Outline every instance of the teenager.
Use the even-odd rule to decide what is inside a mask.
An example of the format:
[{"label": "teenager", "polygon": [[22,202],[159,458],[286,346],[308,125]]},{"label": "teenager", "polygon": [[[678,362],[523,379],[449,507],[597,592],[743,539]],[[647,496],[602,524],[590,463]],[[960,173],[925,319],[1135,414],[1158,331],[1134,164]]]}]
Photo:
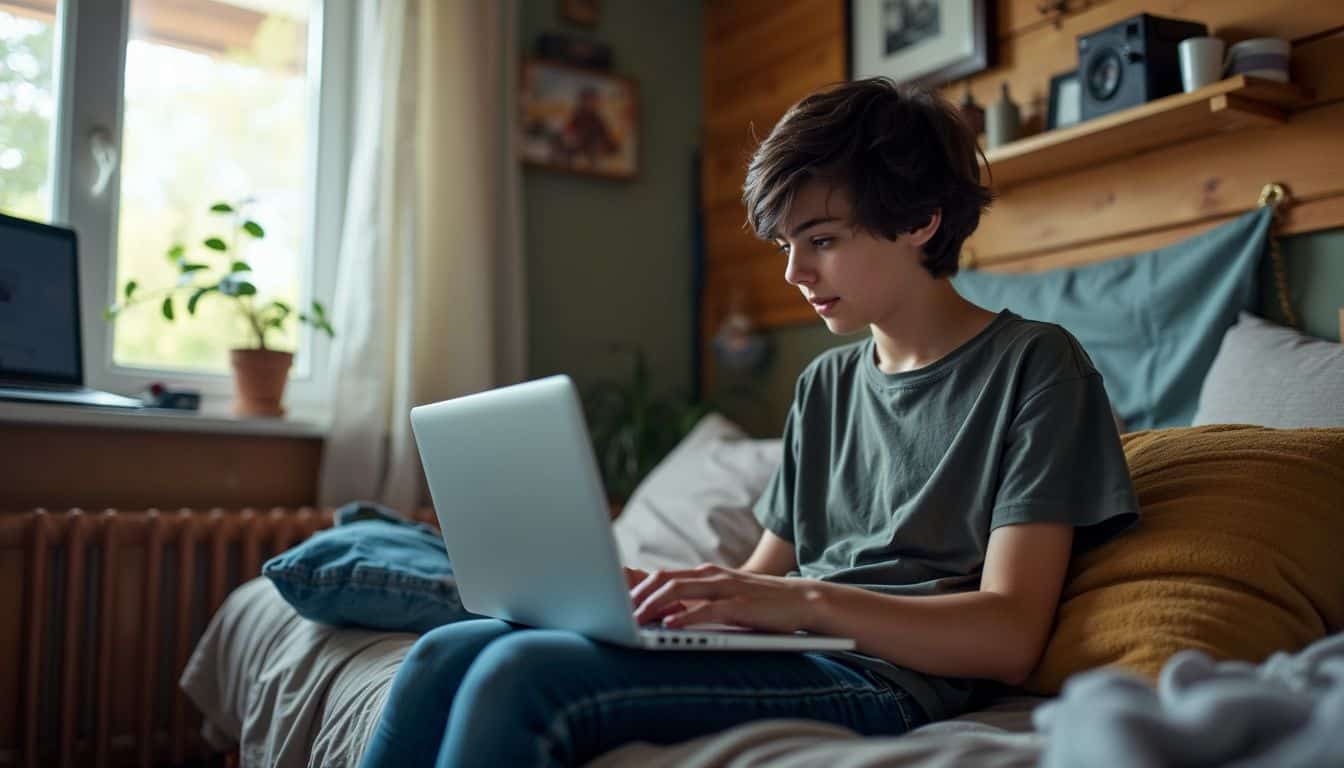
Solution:
[{"label": "teenager", "polygon": [[651,652],[612,646],[570,632],[529,629],[498,620],[467,621],[442,627],[421,637],[399,671],[364,766],[576,765],[632,740],[669,744],[760,718],[794,717],[833,722],[866,734],[893,734],[964,712],[986,683],[1020,684],[1034,667],[1047,641],[1071,552],[1105,540],[1137,520],[1137,505],[1101,378],[1075,339],[1062,328],[971,305],[950,284],[962,246],[992,198],[981,181],[974,139],[951,107],[934,94],[901,90],[882,78],[844,83],[809,96],[789,110],[757,150],[747,172],[744,194],[749,226],[783,253],[783,274],[835,334],[868,332],[865,339],[823,353],[801,373],[784,427],[783,462],[754,511],[766,530],[751,557],[738,568],[712,566],[648,573],[627,568],[636,620],[676,626],[715,621],[775,632],[802,630],[856,639],[855,652]]}]

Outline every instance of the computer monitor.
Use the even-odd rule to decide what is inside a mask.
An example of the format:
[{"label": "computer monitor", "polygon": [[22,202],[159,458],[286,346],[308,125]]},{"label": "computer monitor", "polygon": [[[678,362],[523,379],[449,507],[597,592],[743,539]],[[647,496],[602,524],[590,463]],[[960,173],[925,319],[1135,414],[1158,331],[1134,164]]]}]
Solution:
[{"label": "computer monitor", "polygon": [[8,382],[81,386],[83,380],[76,234],[73,230],[0,214],[0,379]]}]

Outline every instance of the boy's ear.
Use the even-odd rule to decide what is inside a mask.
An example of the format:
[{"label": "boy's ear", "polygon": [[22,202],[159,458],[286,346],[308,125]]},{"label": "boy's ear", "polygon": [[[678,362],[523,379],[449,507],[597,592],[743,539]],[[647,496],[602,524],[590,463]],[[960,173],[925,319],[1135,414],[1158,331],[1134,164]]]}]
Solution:
[{"label": "boy's ear", "polygon": [[921,247],[931,239],[937,232],[941,223],[941,209],[934,211],[929,220],[926,224],[909,232],[910,244],[916,247]]}]

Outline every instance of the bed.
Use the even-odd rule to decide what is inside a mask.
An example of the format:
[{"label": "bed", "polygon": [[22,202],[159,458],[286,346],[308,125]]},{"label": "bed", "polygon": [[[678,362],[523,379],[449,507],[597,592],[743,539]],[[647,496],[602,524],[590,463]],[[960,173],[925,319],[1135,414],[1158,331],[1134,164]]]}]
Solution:
[{"label": "bed", "polygon": [[[194,701],[206,703],[204,737],[220,751],[238,748],[241,764],[285,768],[355,766],[376,722],[397,667],[416,639],[415,635],[329,627],[301,619],[265,578],[257,578],[237,588],[217,613],[182,676],[182,684]],[[754,753],[753,761],[767,759],[759,745],[769,743],[775,756],[796,752],[808,761],[839,765],[828,756],[842,753],[857,766],[881,756],[883,765],[939,766],[965,765],[967,760],[990,751],[995,757],[977,765],[1012,766],[1033,764],[1040,749],[1040,737],[1030,729],[1030,713],[1042,698],[1010,695],[973,714],[930,725],[902,738],[856,742],[857,736],[843,729],[798,721],[765,721],[746,733],[725,733],[721,741],[693,745],[694,759],[680,751],[661,753],[651,745],[636,745],[610,753],[596,763],[604,766],[717,765],[734,755]]]},{"label": "bed", "polygon": [[[1130,444],[1143,453],[1146,468],[1175,482],[1197,471],[1169,446],[1173,424],[1239,422],[1276,426],[1344,425],[1344,347],[1307,337],[1244,314],[1254,301],[1269,218],[1254,211],[1188,241],[1137,256],[1133,265],[1111,260],[1092,273],[1041,273],[1042,280],[1002,280],[972,273],[958,287],[981,304],[1016,307],[1024,294],[1074,316],[1060,318],[1080,339],[1108,380],[1125,380],[1125,366],[1139,371],[1145,384],[1110,392],[1121,420],[1137,431],[1125,436],[1131,471],[1141,471]],[[181,686],[204,714],[203,737],[218,750],[237,750],[242,766],[354,766],[375,726],[394,675],[417,635],[321,625],[301,618],[267,580],[259,577],[237,587],[214,616],[181,676]],[[1071,674],[1121,658],[1155,678],[1163,662],[1183,647],[1180,643],[1137,651],[1103,632],[1078,631],[1080,616],[1116,578],[1113,561],[1071,568],[1070,583],[1099,582],[1064,595],[1057,632],[1058,645],[1087,647],[1092,656],[1080,660],[1050,646],[1032,685],[997,697],[982,709],[893,738],[863,738],[843,728],[800,721],[767,719],[677,745],[627,744],[593,762],[604,768],[665,765],[790,767],[799,765],[992,766],[1037,765],[1050,745],[1033,718]],[[707,417],[645,481],[615,525],[616,540],[627,565],[658,568],[709,562],[736,564],[761,534],[749,510],[778,462],[779,440],[754,440],[724,418]],[[1262,646],[1239,646],[1222,657],[1264,660],[1274,648],[1301,649],[1324,632],[1344,627],[1343,573],[1338,588],[1301,597],[1289,584],[1267,602],[1298,607]],[[1322,574],[1337,566],[1307,522],[1295,552],[1253,552],[1280,575],[1309,562]],[[1149,526],[1152,536],[1199,540],[1212,523],[1202,528]],[[1344,482],[1344,464],[1328,454],[1315,470],[1330,482]],[[1240,613],[1196,617],[1237,630],[1237,618],[1263,609],[1242,607]],[[1117,275],[1137,275],[1144,292],[1124,299]],[[1105,348],[1118,340],[1140,358],[1115,357]],[[1252,528],[1238,534],[1247,539],[1272,538],[1275,532]],[[1276,355],[1298,355],[1309,346],[1311,358],[1287,357],[1279,367],[1267,363]],[[1210,456],[1206,467],[1227,465],[1222,454]],[[1213,433],[1191,433],[1200,440],[1217,438],[1217,427]],[[1240,575],[1230,571],[1217,577],[1234,582]],[[1162,511],[1160,498],[1143,515]],[[1117,329],[1115,315],[1132,319]],[[1201,317],[1199,327],[1180,318]]]}]

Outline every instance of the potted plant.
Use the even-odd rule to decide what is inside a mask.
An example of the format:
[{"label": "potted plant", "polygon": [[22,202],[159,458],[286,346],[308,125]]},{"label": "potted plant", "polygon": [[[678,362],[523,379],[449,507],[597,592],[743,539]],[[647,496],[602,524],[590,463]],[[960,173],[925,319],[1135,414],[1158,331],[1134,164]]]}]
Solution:
[{"label": "potted plant", "polygon": [[640,348],[633,352],[633,368],[627,380],[601,380],[585,392],[584,403],[596,455],[609,502],[616,507],[623,505],[640,482],[677,444],[711,408],[710,404],[672,396],[658,397],[654,395],[645,354]]},{"label": "potted plant", "polygon": [[285,413],[281,403],[294,353],[267,347],[267,334],[280,332],[291,317],[335,338],[323,304],[314,299],[308,311],[295,313],[284,301],[258,299],[256,286],[249,280],[251,267],[243,257],[241,246],[245,236],[258,241],[266,236],[262,225],[244,215],[242,209],[248,201],[234,203],[218,202],[210,207],[210,213],[230,217],[229,239],[213,235],[202,241],[211,261],[190,259],[183,243],[175,243],[165,254],[179,269],[179,279],[173,286],[155,291],[141,291],[137,280],[130,278],[121,291],[122,301],[109,307],[106,314],[110,321],[131,306],[157,302],[164,319],[175,321],[180,298],[184,296],[186,313],[194,316],[201,300],[214,294],[231,300],[247,324],[254,346],[230,350],[230,356],[235,392],[234,413],[246,417],[279,417]]}]

